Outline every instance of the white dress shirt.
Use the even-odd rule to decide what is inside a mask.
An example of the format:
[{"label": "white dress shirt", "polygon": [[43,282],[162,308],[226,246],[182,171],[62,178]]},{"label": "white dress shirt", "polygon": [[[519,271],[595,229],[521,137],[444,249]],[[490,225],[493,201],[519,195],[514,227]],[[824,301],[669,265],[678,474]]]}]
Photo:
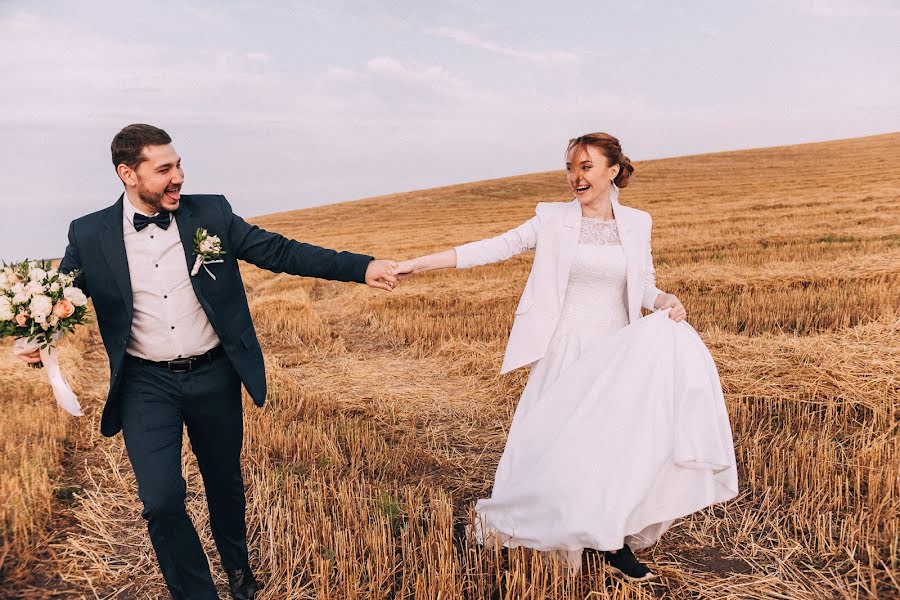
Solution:
[{"label": "white dress shirt", "polygon": [[140,231],[135,230],[133,219],[137,210],[126,195],[123,204],[123,233],[133,297],[133,318],[130,338],[126,348],[127,353],[153,361],[162,361],[201,354],[221,344],[197,298],[192,286],[184,252],[174,214],[168,229],[163,229],[152,223]]}]

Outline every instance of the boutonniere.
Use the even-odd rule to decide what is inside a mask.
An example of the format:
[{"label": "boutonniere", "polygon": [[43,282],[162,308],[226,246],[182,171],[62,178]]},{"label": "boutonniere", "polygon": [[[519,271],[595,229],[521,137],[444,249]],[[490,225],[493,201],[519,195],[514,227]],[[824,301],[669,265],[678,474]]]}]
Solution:
[{"label": "boutonniere", "polygon": [[214,281],[216,277],[205,265],[225,262],[220,258],[226,254],[222,249],[221,241],[219,237],[215,235],[210,235],[206,229],[202,228],[198,228],[195,234],[193,242],[193,250],[196,255],[196,259],[191,272],[191,276],[195,276],[199,271],[201,265]]}]

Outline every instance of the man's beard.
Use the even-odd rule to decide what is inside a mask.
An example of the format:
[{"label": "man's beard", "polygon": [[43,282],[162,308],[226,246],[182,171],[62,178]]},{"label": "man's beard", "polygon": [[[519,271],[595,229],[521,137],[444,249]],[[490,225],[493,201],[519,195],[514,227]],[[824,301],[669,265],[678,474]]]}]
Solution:
[{"label": "man's beard", "polygon": [[168,210],[163,206],[162,202],[165,195],[165,189],[157,193],[150,190],[142,186],[139,181],[138,186],[138,193],[139,197],[144,204],[152,208],[154,212],[163,212]]},{"label": "man's beard", "polygon": [[162,206],[162,199],[165,192],[162,192],[155,194],[144,188],[139,188],[138,193],[141,200],[147,206],[152,208],[154,212],[161,212],[164,210]]}]

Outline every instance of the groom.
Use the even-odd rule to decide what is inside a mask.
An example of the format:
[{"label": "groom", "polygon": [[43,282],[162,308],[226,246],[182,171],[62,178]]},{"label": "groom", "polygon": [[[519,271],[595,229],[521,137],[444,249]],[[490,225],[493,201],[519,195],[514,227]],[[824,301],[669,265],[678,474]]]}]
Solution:
[{"label": "groom", "polygon": [[[390,291],[396,283],[392,262],[297,242],[249,224],[235,214],[223,195],[180,195],[184,174],[168,133],[147,124],[125,126],[112,140],[112,160],[126,191],[112,206],[72,221],[68,235],[69,243],[59,270],[82,272],[76,284],[91,297],[110,365],[110,387],[101,422],[101,434],[110,437],[122,431],[157,560],[173,599],[218,599],[201,542],[185,510],[186,485],[181,472],[182,431],[185,425],[205,484],[212,533],[235,600],[253,599],[257,586],[249,566],[245,519],[245,496],[240,464],[242,437],[241,383],[259,407],[265,402],[266,384],[263,357],[253,325],[238,265],[238,258],[274,272],[360,283]],[[210,256],[194,237],[201,228],[221,240],[222,255]],[[210,261],[192,275],[198,252]]]}]

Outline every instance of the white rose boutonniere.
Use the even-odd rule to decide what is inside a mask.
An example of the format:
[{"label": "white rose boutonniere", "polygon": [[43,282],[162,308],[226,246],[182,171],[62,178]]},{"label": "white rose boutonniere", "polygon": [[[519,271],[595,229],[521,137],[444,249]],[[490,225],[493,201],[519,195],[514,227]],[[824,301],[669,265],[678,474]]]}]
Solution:
[{"label": "white rose boutonniere", "polygon": [[206,265],[225,262],[220,258],[226,254],[222,247],[220,238],[215,235],[210,235],[206,229],[202,228],[198,228],[194,237],[193,250],[196,255],[196,260],[191,271],[191,276],[195,276],[202,267],[214,281],[217,277],[208,269]]}]

